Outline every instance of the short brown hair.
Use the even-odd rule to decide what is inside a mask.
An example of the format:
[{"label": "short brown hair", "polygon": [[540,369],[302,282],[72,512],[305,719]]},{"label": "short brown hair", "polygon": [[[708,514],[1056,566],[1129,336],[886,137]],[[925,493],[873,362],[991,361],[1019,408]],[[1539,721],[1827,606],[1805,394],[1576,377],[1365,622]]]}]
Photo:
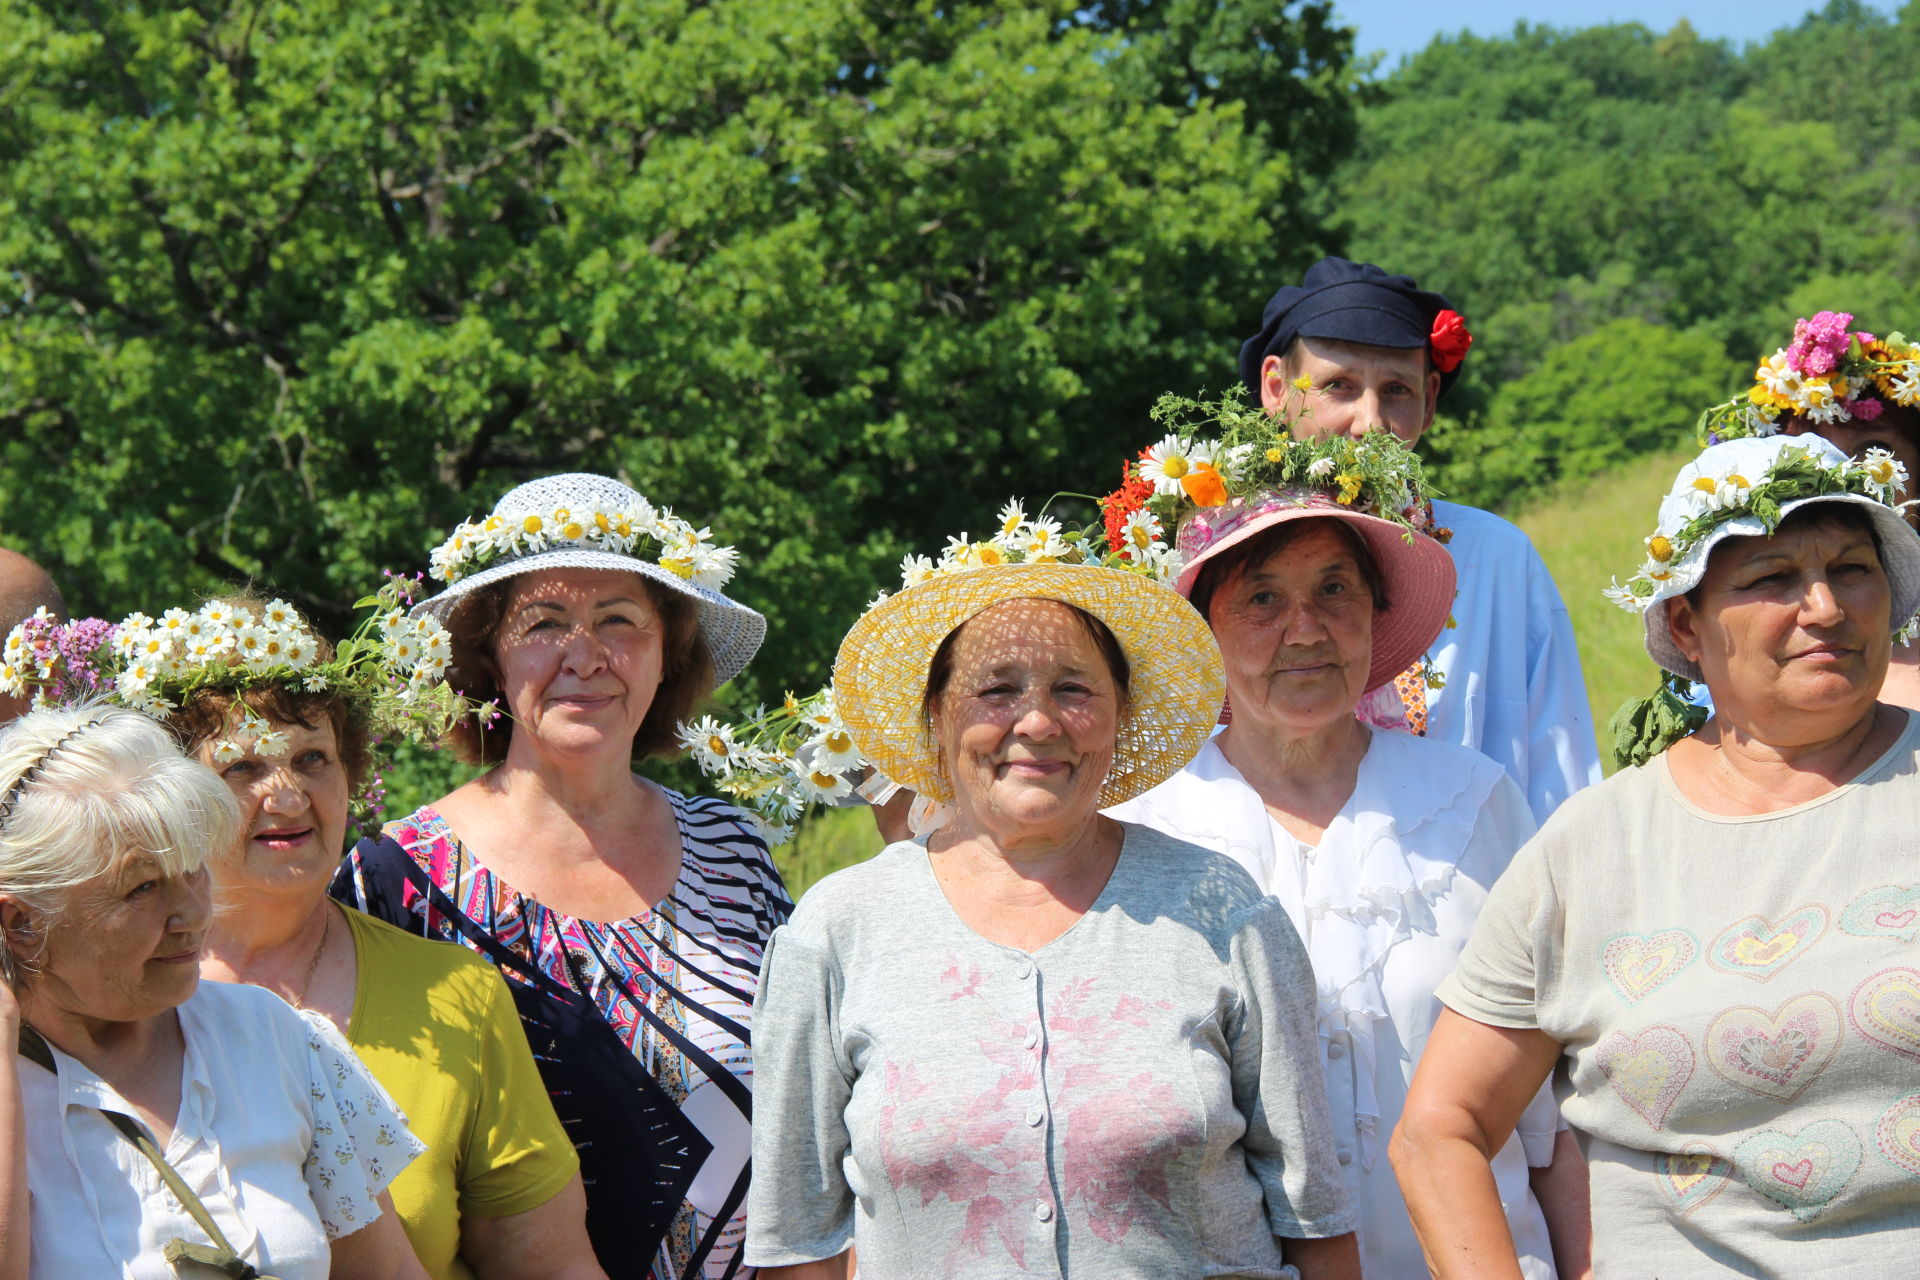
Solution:
[{"label": "short brown hair", "polygon": [[[325,718],[334,730],[337,751],[352,794],[357,794],[365,782],[371,754],[365,708],[337,691],[309,691],[278,684],[265,684],[241,694],[207,687],[193,692],[166,720],[185,751],[192,755],[203,743],[224,733],[236,702],[275,722],[294,724],[311,731]],[[218,597],[208,601],[247,610],[258,616],[265,612],[267,600],[249,591]],[[312,628],[312,624],[295,610],[295,619],[317,639],[316,662],[328,662],[334,657],[333,645]]]},{"label": "short brown hair", "polygon": [[1214,593],[1237,574],[1259,566],[1317,527],[1332,524],[1354,556],[1360,574],[1369,591],[1376,614],[1390,608],[1382,574],[1365,540],[1347,520],[1328,517],[1310,517],[1290,520],[1273,526],[1209,559],[1202,567],[1189,594],[1189,600],[1197,612],[1211,625],[1210,608]]},{"label": "short brown hair", "polygon": [[[650,757],[672,755],[678,751],[677,727],[714,688],[714,674],[710,651],[701,632],[699,606],[692,598],[636,573],[663,625],[661,681],[633,742],[632,760],[637,763]],[[455,603],[444,620],[453,641],[448,681],[471,699],[507,706],[493,651],[513,580],[506,578],[477,589]],[[488,725],[477,716],[464,717],[451,728],[449,735],[455,755],[471,765],[492,766],[505,760],[513,729],[511,716],[503,714]]]}]

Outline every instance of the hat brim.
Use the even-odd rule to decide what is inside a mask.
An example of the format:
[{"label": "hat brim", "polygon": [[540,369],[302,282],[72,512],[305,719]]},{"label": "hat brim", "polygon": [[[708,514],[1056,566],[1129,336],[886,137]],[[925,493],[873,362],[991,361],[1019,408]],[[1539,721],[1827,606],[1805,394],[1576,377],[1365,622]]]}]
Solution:
[{"label": "hat brim", "polygon": [[854,625],[840,647],[833,670],[836,707],[862,753],[893,782],[943,804],[954,794],[923,706],[931,659],[946,636],[981,611],[1008,600],[1033,598],[1059,601],[1085,610],[1112,630],[1131,668],[1129,707],[1117,731],[1113,763],[1097,801],[1102,808],[1136,797],[1170,777],[1195,756],[1214,728],[1224,697],[1224,669],[1211,631],[1183,597],[1139,573],[1100,567],[1022,563],[946,573],[906,589],[875,606]]},{"label": "hat brim", "polygon": [[692,599],[699,608],[699,626],[713,665],[716,686],[724,684],[744,669],[764,640],[767,622],[763,615],[710,589],[699,587],[656,564],[614,552],[566,546],[503,560],[463,577],[438,594],[413,606],[412,615],[430,614],[445,622],[453,607],[466,596],[487,585],[526,573],[571,568],[623,571],[637,574]]},{"label": "hat brim", "polygon": [[[1690,592],[1703,578],[1712,549],[1730,537],[1769,537],[1769,531],[1756,516],[1742,515],[1717,526],[1674,563],[1673,574],[1651,597],[1643,613],[1646,652],[1665,670],[1694,682],[1704,681],[1700,668],[1680,651],[1672,636],[1666,602]],[[1879,538],[1881,561],[1890,586],[1892,626],[1899,629],[1920,609],[1920,538],[1893,509],[1862,494],[1838,493],[1797,499],[1780,505],[1780,520],[1808,504],[1841,502],[1859,506],[1869,513]]]},{"label": "hat brim", "polygon": [[1174,585],[1181,595],[1189,597],[1204,565],[1222,553],[1288,521],[1319,518],[1348,523],[1364,540],[1378,570],[1389,606],[1375,611],[1372,622],[1372,653],[1365,691],[1371,692],[1408,670],[1428,651],[1446,625],[1455,596],[1457,573],[1451,554],[1435,539],[1385,519],[1340,507],[1304,504],[1261,512],[1248,518],[1186,561]]}]

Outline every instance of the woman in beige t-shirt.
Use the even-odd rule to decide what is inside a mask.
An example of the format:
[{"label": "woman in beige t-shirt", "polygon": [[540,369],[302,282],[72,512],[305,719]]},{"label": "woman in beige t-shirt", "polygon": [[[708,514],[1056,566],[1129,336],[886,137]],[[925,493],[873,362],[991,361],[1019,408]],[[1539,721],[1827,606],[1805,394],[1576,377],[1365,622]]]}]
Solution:
[{"label": "woman in beige t-shirt", "polygon": [[1920,541],[1892,507],[1903,473],[1891,460],[1852,461],[1822,439],[1769,437],[1716,444],[1682,469],[1662,507],[1647,566],[1613,597],[1644,613],[1647,649],[1665,670],[1709,685],[1714,717],[1662,753],[1569,800],[1495,886],[1455,974],[1440,989],[1444,1012],[1418,1069],[1390,1155],[1436,1275],[1518,1276],[1486,1159],[1550,1071],[1566,1118],[1589,1147],[1596,1274],[1679,1276],[1791,1274],[1816,1264],[1824,1275],[1884,1275],[1894,1250],[1920,1244],[1920,984],[1912,945],[1920,933],[1920,879],[1909,850],[1920,803],[1920,718],[1878,702],[1894,627],[1920,607]]}]

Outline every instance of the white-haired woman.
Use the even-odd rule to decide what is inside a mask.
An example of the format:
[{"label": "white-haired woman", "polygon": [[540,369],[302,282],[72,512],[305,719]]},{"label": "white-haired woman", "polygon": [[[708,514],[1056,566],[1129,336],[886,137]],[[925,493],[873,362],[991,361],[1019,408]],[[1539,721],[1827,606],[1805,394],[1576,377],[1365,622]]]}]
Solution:
[{"label": "white-haired woman", "polygon": [[199,981],[200,949],[211,919],[206,853],[232,843],[238,821],[228,788],[207,768],[182,756],[165,729],[137,711],[86,704],[29,713],[0,736],[0,953],[0,1043],[20,1042],[20,1055],[0,1058],[0,1180],[0,1273],[10,1277],[128,1277],[132,1280],[174,1280],[176,1267],[283,1280],[424,1280],[383,1188],[422,1150],[393,1106],[345,1046],[266,991]]},{"label": "white-haired woman", "polygon": [[751,1009],[764,941],[791,906],[753,821],[721,801],[682,795],[636,775],[639,761],[677,750],[677,727],[700,698],[744,667],[764,635],[764,618],[715,590],[731,573],[732,553],[615,480],[593,475],[558,475],[530,482],[505,494],[488,518],[461,527],[433,557],[447,589],[418,608],[445,620],[451,633],[451,679],[471,697],[497,698],[508,714],[491,727],[468,720],[456,731],[455,746],[487,772],[358,844],[336,888],[369,912],[413,932],[466,944],[499,965],[512,986],[548,1092],[580,1153],[592,1247],[608,1275],[676,1280],[738,1276],[748,1177],[752,1065]]},{"label": "white-haired woman", "polygon": [[[1443,1011],[1416,1075],[1390,1154],[1436,1275],[1511,1278],[1518,1270],[1487,1161],[1539,1084],[1552,1074],[1566,1119],[1587,1136],[1596,1274],[1606,1276],[1891,1275],[1920,1237],[1920,971],[1913,967],[1920,903],[1910,830],[1920,809],[1920,716],[1879,701],[1894,625],[1920,607],[1920,541],[1892,508],[1899,469],[1856,464],[1822,439],[1774,437],[1722,442],[1682,468],[1661,508],[1648,566],[1614,596],[1643,614],[1647,650],[1669,674],[1707,683],[1715,711],[1700,729],[1564,804],[1495,886],[1455,972],[1440,988]],[[1641,719],[1656,749],[1684,729],[1682,706],[1668,693]]]}]

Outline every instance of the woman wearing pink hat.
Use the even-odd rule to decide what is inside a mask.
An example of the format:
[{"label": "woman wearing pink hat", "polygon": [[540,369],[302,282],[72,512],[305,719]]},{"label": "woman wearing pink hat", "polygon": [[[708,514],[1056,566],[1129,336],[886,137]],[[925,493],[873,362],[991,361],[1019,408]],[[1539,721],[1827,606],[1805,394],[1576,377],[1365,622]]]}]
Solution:
[{"label": "woman wearing pink hat", "polygon": [[[1198,431],[1178,406],[1162,405],[1175,430],[1143,454],[1131,477],[1156,488],[1142,511],[1113,520],[1176,522],[1183,564],[1175,584],[1210,624],[1225,661],[1231,722],[1180,773],[1112,813],[1233,857],[1283,904],[1306,944],[1316,979],[1320,1044],[1339,1164],[1359,1212],[1362,1260],[1369,1277],[1423,1276],[1427,1269],[1385,1152],[1417,1060],[1440,1009],[1433,990],[1453,965],[1489,890],[1535,825],[1524,795],[1497,763],[1471,749],[1419,736],[1400,716],[1392,682],[1425,652],[1446,624],[1455,586],[1454,564],[1431,525],[1417,459],[1384,437],[1293,441],[1264,415],[1221,405]],[[1584,1170],[1543,1089],[1492,1164],[1527,1277],[1578,1274],[1585,1266]]]}]

